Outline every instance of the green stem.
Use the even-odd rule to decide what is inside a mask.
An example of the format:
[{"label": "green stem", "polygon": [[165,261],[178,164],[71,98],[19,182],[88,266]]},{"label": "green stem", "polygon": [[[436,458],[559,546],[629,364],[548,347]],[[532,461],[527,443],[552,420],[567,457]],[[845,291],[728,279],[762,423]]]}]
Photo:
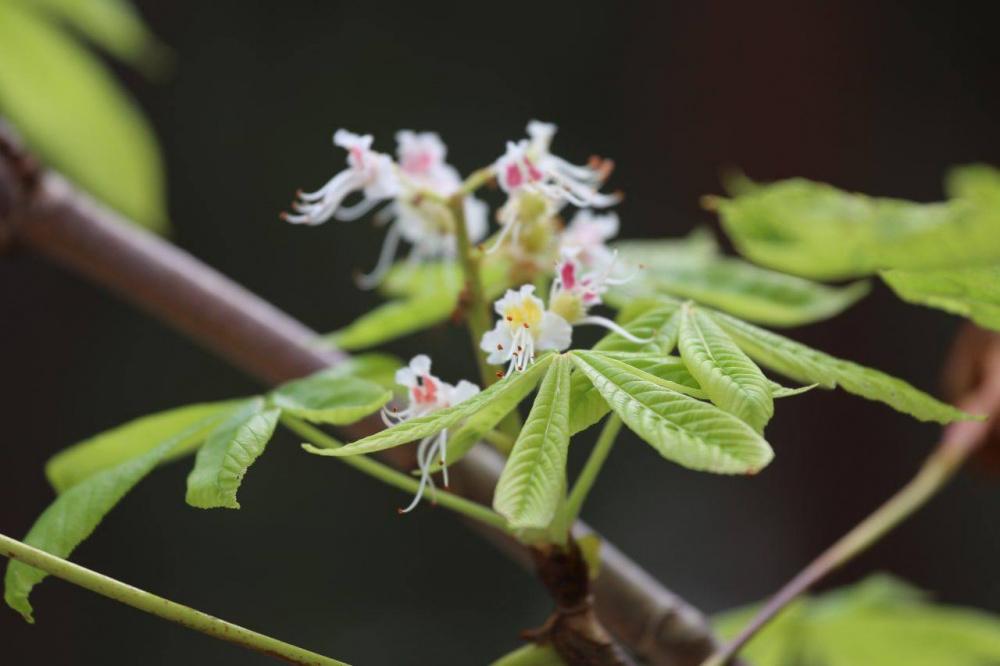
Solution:
[{"label": "green stem", "polygon": [[598,439],[572,489],[565,507],[567,525],[572,525],[578,517],[587,496],[592,488],[601,469],[611,450],[622,425],[620,417],[616,414],[612,413],[604,425]]},{"label": "green stem", "polygon": [[486,362],[486,356],[479,348],[482,337],[490,328],[490,318],[482,282],[479,250],[473,246],[468,235],[464,210],[464,197],[459,194],[451,198],[450,207],[455,221],[458,252],[464,275],[467,299],[466,308],[466,320],[483,387],[491,386],[497,379],[496,374]]},{"label": "green stem", "polygon": [[824,577],[860,554],[921,507],[948,483],[963,463],[986,437],[982,433],[984,426],[982,422],[966,422],[952,425],[950,432],[954,435],[945,439],[926,460],[916,476],[886,502],[813,561],[774,595],[735,638],[704,662],[701,666],[724,666],[752,638],[790,603]]},{"label": "green stem", "polygon": [[489,166],[478,169],[468,176],[457,191],[456,195],[463,197],[472,193],[477,190],[491,180],[495,176],[493,166]]},{"label": "green stem", "polygon": [[[337,459],[389,485],[409,493],[417,493],[420,481],[364,455],[338,457]],[[484,506],[447,491],[437,489],[435,503],[460,514],[495,528],[505,533],[509,531],[506,521],[502,516]],[[321,430],[298,418],[283,414],[281,420],[284,425],[319,448],[333,449],[343,447],[341,443]]]},{"label": "green stem", "polygon": [[244,628],[137,588],[81,566],[0,534],[0,555],[15,559],[62,579],[101,595],[151,614],[222,640],[229,641],[250,649],[297,664],[320,666],[345,666],[344,662],[335,660]]}]

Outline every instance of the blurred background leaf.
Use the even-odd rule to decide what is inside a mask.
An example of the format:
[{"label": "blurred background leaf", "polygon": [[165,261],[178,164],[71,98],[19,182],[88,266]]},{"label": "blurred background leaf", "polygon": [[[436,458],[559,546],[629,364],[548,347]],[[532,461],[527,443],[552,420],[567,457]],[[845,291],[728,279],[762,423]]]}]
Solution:
[{"label": "blurred background leaf", "polygon": [[[980,611],[931,603],[920,591],[890,576],[874,575],[858,584],[795,603],[751,641],[743,653],[751,662],[760,666],[798,666],[804,664],[826,666],[976,666],[1000,663],[1000,618]],[[716,619],[717,628],[724,637],[732,638],[756,612],[756,607],[727,612]]]},{"label": "blurred background leaf", "polygon": [[161,233],[167,230],[163,166],[157,142],[144,115],[101,60],[64,28],[67,24],[113,54],[149,73],[162,70],[167,51],[151,36],[130,6],[117,0],[42,0],[30,3],[23,0],[0,0],[0,112],[9,119],[34,151],[97,198],[145,227]]}]

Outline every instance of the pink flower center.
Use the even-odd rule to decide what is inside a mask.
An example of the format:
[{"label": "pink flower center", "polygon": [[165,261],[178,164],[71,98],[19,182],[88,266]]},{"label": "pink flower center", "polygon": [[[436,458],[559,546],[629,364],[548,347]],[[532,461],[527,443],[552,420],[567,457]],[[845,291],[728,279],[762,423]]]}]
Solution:
[{"label": "pink flower center", "polygon": [[421,404],[434,404],[437,400],[437,392],[438,386],[436,381],[429,375],[425,375],[417,379],[419,384],[411,389],[411,394],[414,402]]},{"label": "pink flower center", "polygon": [[523,178],[520,170],[516,164],[509,164],[506,169],[506,178],[509,188],[514,189],[523,184]]},{"label": "pink flower center", "polygon": [[564,288],[570,290],[574,288],[576,283],[575,266],[572,261],[565,261],[560,268],[560,279]]}]

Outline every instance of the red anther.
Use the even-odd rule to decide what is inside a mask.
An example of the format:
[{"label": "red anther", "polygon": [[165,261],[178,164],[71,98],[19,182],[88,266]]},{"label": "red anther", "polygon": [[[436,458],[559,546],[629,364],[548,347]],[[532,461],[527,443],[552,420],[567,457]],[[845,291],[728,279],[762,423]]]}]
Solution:
[{"label": "red anther", "polygon": [[301,197],[303,195],[303,191],[300,187],[299,189],[297,189],[295,194],[296,194],[297,197]]},{"label": "red anther", "polygon": [[509,321],[513,321],[513,317],[508,315],[507,317],[506,315],[506,320]]},{"label": "red anther", "polygon": [[523,351],[523,347],[520,345],[518,345],[516,349],[518,351],[516,352],[520,352]]},{"label": "red anther", "polygon": [[530,328],[529,324],[526,322],[524,322],[523,325],[524,328],[526,329]]},{"label": "red anther", "polygon": [[405,509],[401,508],[397,508],[397,510],[396,510],[398,515],[404,515],[405,513]]},{"label": "red anther", "polygon": [[502,344],[500,343],[498,343],[496,347],[498,351],[502,351],[504,349]]},{"label": "red anther", "polygon": [[502,379],[504,377],[505,373],[502,371],[497,371],[495,374],[498,379]]},{"label": "red anther", "polygon": [[286,212],[282,212],[279,214],[279,218],[283,221],[287,221],[288,219],[288,213]]}]

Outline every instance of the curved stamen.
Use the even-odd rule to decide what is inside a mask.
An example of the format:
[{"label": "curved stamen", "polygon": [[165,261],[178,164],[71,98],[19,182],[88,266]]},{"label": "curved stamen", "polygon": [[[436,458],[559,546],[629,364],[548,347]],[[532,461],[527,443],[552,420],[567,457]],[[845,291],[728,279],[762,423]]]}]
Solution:
[{"label": "curved stamen", "polygon": [[388,230],[380,252],[379,258],[374,268],[370,273],[359,275],[356,279],[358,286],[363,289],[371,289],[379,285],[391,267],[398,248],[400,237],[399,222],[391,224]]},{"label": "curved stamen", "polygon": [[639,338],[626,330],[614,322],[604,317],[598,316],[587,316],[578,320],[576,324],[580,325],[587,324],[599,325],[615,333],[632,342],[642,344],[653,342],[654,338]]}]

